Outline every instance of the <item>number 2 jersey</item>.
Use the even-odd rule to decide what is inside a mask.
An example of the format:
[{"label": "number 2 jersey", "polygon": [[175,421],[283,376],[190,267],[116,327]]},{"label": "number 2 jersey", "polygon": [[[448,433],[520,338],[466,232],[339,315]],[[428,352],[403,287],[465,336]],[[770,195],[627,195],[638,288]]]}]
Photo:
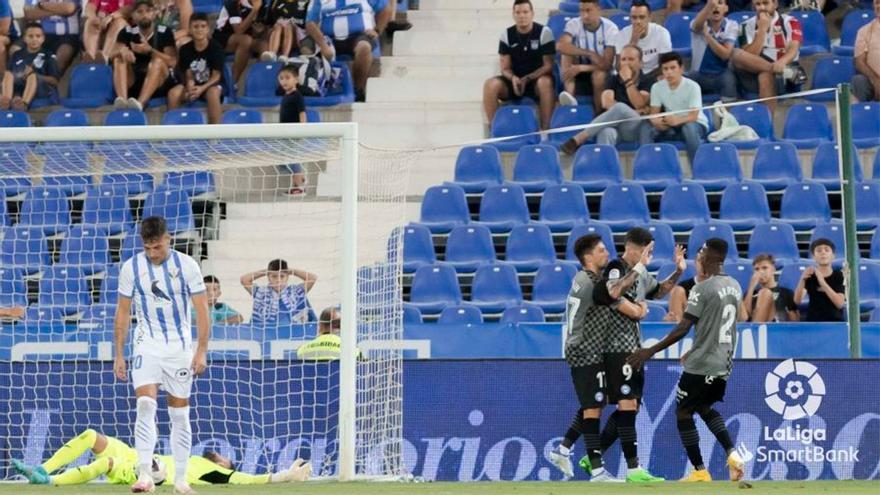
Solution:
[{"label": "number 2 jersey", "polygon": [[684,371],[691,374],[726,377],[731,373],[733,356],[737,337],[736,326],[738,310],[742,301],[742,294],[738,281],[727,275],[719,273],[695,285],[690,292],[685,313],[696,319],[694,343],[684,363]]}]

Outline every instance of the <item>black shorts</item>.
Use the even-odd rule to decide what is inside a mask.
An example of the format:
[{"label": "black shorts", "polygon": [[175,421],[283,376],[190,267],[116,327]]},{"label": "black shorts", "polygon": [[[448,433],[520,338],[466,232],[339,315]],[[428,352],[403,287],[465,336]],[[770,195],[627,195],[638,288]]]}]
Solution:
[{"label": "black shorts", "polygon": [[625,361],[630,353],[607,353],[603,355],[603,367],[606,373],[608,397],[611,403],[615,403],[621,400],[637,400],[641,398],[644,384],[644,373],[643,369],[635,369]]},{"label": "black shorts", "polygon": [[[146,78],[146,72],[134,71],[134,79],[131,84],[128,92],[130,97],[138,98]],[[169,73],[162,85],[154,92],[151,98],[156,98],[165,97],[170,89],[177,85],[177,81],[174,76],[173,71],[169,71]]]},{"label": "black shorts", "polygon": [[336,55],[345,55],[354,56],[356,46],[362,41],[368,42],[370,44],[371,50],[375,50],[378,45],[378,40],[363,33],[353,35],[343,40],[333,40],[333,43]]},{"label": "black shorts", "polygon": [[571,373],[572,379],[577,397],[581,408],[586,409],[601,408],[607,403],[607,395],[605,387],[605,373],[602,364],[596,364],[579,367],[571,367]]},{"label": "black shorts", "polygon": [[[736,69],[734,73],[736,77],[738,85],[742,92],[747,93],[759,93],[760,89],[759,85],[758,74],[743,70]],[[777,95],[784,95],[787,91],[787,85],[781,76],[774,77],[775,85],[775,90]]]},{"label": "black shorts", "polygon": [[502,76],[495,77],[502,82],[507,89],[508,97],[501,99],[505,101],[519,99],[523,97],[529,97],[538,103],[539,99],[536,88],[536,81],[531,81],[525,85],[525,89],[522,96],[516,96],[514,90],[512,81]]},{"label": "black shorts", "polygon": [[593,96],[592,73],[581,73],[576,76],[574,81],[575,85],[575,95]]},{"label": "black shorts", "polygon": [[677,386],[676,393],[677,407],[684,410],[695,411],[701,408],[710,406],[716,402],[723,401],[726,389],[727,380],[720,377],[700,375],[683,372]]}]

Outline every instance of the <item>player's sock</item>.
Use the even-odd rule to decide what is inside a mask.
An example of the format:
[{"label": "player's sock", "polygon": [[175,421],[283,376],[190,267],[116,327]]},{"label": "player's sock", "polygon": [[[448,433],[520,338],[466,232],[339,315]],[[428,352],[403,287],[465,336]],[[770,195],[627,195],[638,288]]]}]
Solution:
[{"label": "player's sock", "polygon": [[734,449],[735,448],[731,439],[724,420],[722,416],[715,409],[711,409],[706,413],[701,415],[701,417],[709,429],[719,442],[722,447],[728,455]]},{"label": "player's sock", "polygon": [[561,447],[564,447],[569,450],[576,442],[582,433],[583,409],[578,409],[574,418],[561,442]]},{"label": "player's sock", "polygon": [[630,469],[635,469],[639,467],[639,463],[637,447],[637,434],[635,426],[636,416],[636,411],[630,411],[618,410],[617,427],[618,432],[621,443],[621,448],[628,467]]},{"label": "player's sock", "polygon": [[138,457],[138,473],[141,474],[150,472],[152,464],[152,458],[157,440],[156,418],[157,404],[156,400],[145,396],[137,398],[135,429],[135,447]]},{"label": "player's sock", "polygon": [[171,422],[171,432],[170,439],[172,452],[175,464],[175,484],[186,482],[189,457],[191,453],[192,441],[192,437],[190,419],[190,406],[184,407],[169,407],[168,409]]},{"label": "player's sock", "polygon": [[71,439],[66,443],[47,460],[41,465],[47,473],[51,473],[71,463],[77,459],[85,452],[94,446],[97,436],[97,432],[92,429],[87,429],[79,435]]},{"label": "player's sock", "polygon": [[584,418],[581,423],[583,429],[582,432],[587,454],[594,472],[603,467],[601,447],[599,431],[600,429],[600,418]]},{"label": "player's sock", "polygon": [[103,457],[87,465],[67,470],[58,475],[51,476],[51,484],[59,486],[66,485],[76,485],[85,483],[109,472],[111,467],[111,457]]},{"label": "player's sock", "polygon": [[601,433],[601,448],[603,452],[607,451],[614,443],[618,437],[618,426],[617,422],[618,412],[616,409],[608,418]]},{"label": "player's sock", "polygon": [[705,468],[699,446],[699,435],[693,417],[682,419],[678,419],[677,424],[681,440],[691,463],[696,470],[703,470]]}]

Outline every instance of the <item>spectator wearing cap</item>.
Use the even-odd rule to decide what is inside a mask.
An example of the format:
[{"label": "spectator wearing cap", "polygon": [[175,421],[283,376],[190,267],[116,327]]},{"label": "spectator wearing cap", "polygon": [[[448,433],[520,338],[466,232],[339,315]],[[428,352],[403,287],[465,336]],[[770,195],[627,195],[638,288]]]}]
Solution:
[{"label": "spectator wearing cap", "polygon": [[642,69],[650,81],[656,81],[660,75],[659,59],[660,55],[672,51],[671,37],[669,31],[664,27],[651,21],[651,8],[645,0],[634,0],[630,10],[631,25],[627,26],[620,30],[616,38],[615,45],[616,53],[620,54],[625,45],[636,45],[642,50]]},{"label": "spectator wearing cap", "polygon": [[[81,44],[80,39],[80,22],[81,0],[26,0],[23,11],[24,19],[28,21],[41,23],[45,38],[44,47],[47,52],[55,55],[58,71],[60,75],[64,74],[75,56],[79,53]],[[24,47],[23,42],[19,41],[22,49]]]},{"label": "spectator wearing cap", "polygon": [[[253,308],[251,321],[254,326],[279,326],[305,323],[314,319],[314,314],[307,297],[308,292],[312,289],[317,279],[316,275],[301,269],[289,268],[288,263],[282,259],[276,259],[269,262],[267,268],[242,275],[240,281],[243,286],[253,297]],[[265,286],[255,285],[255,281],[266,276],[269,283]],[[301,280],[302,284],[290,284],[291,275]]]},{"label": "spectator wearing cap", "polygon": [[83,44],[83,51],[82,61],[86,63],[106,63],[111,60],[110,54],[113,49],[120,32],[126,28],[133,8],[134,0],[89,0],[84,9]]}]

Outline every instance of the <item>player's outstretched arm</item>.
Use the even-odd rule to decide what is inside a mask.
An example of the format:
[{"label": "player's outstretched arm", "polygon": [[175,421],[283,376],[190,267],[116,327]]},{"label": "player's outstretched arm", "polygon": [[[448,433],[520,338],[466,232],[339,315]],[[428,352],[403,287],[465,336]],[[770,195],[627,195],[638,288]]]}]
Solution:
[{"label": "player's outstretched arm", "polygon": [[682,339],[688,332],[696,320],[692,315],[685,313],[682,319],[670,333],[659,342],[649,348],[638,349],[627,357],[627,363],[636,368],[641,368],[645,362],[658,352],[664,350]]},{"label": "player's outstretched arm", "polygon": [[115,349],[114,364],[114,373],[120,381],[126,381],[127,377],[127,373],[126,364],[124,356],[124,348],[131,321],[131,299],[120,294],[118,299],[114,321],[114,345]]}]

